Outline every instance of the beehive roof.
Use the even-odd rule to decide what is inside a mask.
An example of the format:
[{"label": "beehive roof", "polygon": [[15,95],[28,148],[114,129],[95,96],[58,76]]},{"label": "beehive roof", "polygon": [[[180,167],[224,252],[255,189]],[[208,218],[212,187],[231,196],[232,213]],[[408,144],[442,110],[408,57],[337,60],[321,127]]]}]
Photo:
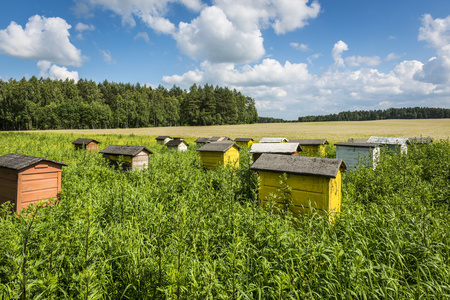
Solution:
[{"label": "beehive roof", "polygon": [[194,141],[197,143],[207,143],[209,139],[210,138],[205,138],[202,137],[198,138]]},{"label": "beehive roof", "polygon": [[121,155],[134,156],[140,153],[141,151],[145,151],[149,153],[149,154],[153,154],[153,152],[144,146],[137,146],[117,145],[110,145],[103,150],[99,152],[101,153],[115,155]]},{"label": "beehive roof", "polygon": [[36,157],[18,154],[6,154],[8,155],[1,156],[0,159],[0,167],[16,170],[20,170],[40,162],[45,161],[55,163],[63,166],[67,166],[67,164],[53,160],[40,157]]},{"label": "beehive roof", "polygon": [[410,143],[419,144],[424,144],[431,143],[433,141],[431,137],[421,137],[417,138],[409,138]]},{"label": "beehive roof", "polygon": [[166,143],[167,148],[168,147],[177,147],[182,143],[186,144],[186,146],[190,146],[183,140],[172,140]]},{"label": "beehive roof", "polygon": [[198,149],[197,150],[197,151],[214,152],[225,152],[229,150],[230,148],[234,146],[235,147],[239,150],[241,150],[241,148],[233,142],[228,141],[225,141],[221,142],[213,142],[204,144],[203,146]]},{"label": "beehive roof", "polygon": [[295,139],[293,140],[288,141],[291,142],[298,143],[301,145],[321,145],[328,144],[328,141],[325,139]]},{"label": "beehive roof", "polygon": [[292,154],[296,152],[297,151],[301,152],[302,150],[301,146],[297,143],[254,143],[251,148],[252,149],[248,152],[251,153],[267,153],[288,154]]},{"label": "beehive roof", "polygon": [[167,138],[172,138],[169,136],[159,136],[154,139],[159,140],[165,140]]},{"label": "beehive roof", "polygon": [[256,171],[266,171],[295,174],[304,175],[309,175],[322,176],[332,178],[336,178],[339,168],[346,172],[346,166],[342,159],[337,159],[295,156],[275,154],[262,154],[260,158],[249,168]]},{"label": "beehive roof", "polygon": [[252,138],[235,138],[234,142],[247,142],[255,140]]},{"label": "beehive roof", "polygon": [[284,138],[275,138],[266,137],[262,138],[259,142],[260,143],[280,143],[284,141],[286,142],[288,141],[287,139],[283,137]]},{"label": "beehive roof", "polygon": [[359,147],[375,148],[379,145],[378,144],[372,143],[366,143],[348,142],[341,142],[333,144],[336,146],[342,146]]},{"label": "beehive roof", "polygon": [[408,138],[387,137],[381,137],[371,136],[368,140],[367,142],[370,143],[385,144],[392,145],[411,144]]},{"label": "beehive roof", "polygon": [[209,137],[208,142],[226,141],[232,141],[231,138],[224,136],[214,136],[210,138]]},{"label": "beehive roof", "polygon": [[97,142],[95,143],[100,144],[100,142],[96,141],[97,140],[86,138],[79,138],[73,142],[72,143],[72,144],[79,145],[84,145],[82,144],[86,145],[92,142]]}]

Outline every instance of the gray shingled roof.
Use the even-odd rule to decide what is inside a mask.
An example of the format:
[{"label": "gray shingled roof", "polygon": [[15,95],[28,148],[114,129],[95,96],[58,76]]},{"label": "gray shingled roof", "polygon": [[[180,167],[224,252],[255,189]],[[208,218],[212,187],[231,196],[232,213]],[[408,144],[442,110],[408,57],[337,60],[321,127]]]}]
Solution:
[{"label": "gray shingled roof", "polygon": [[301,146],[297,143],[254,143],[251,148],[252,149],[248,152],[251,153],[265,153],[286,154],[293,154],[297,151],[301,152],[302,150]]},{"label": "gray shingled roof", "polygon": [[197,143],[207,143],[209,139],[210,138],[205,138],[202,137],[198,138],[194,141]]},{"label": "gray shingled roof", "polygon": [[233,142],[228,141],[224,141],[222,142],[213,142],[204,144],[203,146],[198,149],[197,150],[197,151],[214,152],[224,152],[228,151],[231,147],[235,146],[238,150],[241,150],[241,148]]},{"label": "gray shingled roof", "polygon": [[425,144],[433,142],[432,138],[430,137],[421,137],[417,138],[409,138],[410,143],[415,144]]},{"label": "gray shingled roof", "polygon": [[290,142],[298,143],[301,145],[321,145],[328,144],[328,141],[325,139],[294,139],[289,141]]},{"label": "gray shingled roof", "polygon": [[186,144],[186,146],[190,146],[183,140],[172,140],[166,143],[167,148],[168,147],[177,147],[182,143]]},{"label": "gray shingled roof", "polygon": [[337,146],[341,146],[358,147],[364,147],[375,148],[379,145],[378,144],[372,143],[366,143],[348,142],[340,142],[333,145]]},{"label": "gray shingled roof", "polygon": [[387,137],[381,137],[371,136],[368,140],[367,142],[370,143],[385,144],[392,145],[411,144],[408,138]]},{"label": "gray shingled roof", "polygon": [[304,175],[314,175],[332,178],[336,178],[339,169],[342,168],[342,171],[346,171],[346,166],[342,159],[338,159],[309,157],[295,156],[276,154],[262,154],[260,158],[250,167],[251,170],[258,171],[266,171]]},{"label": "gray shingled roof", "polygon": [[142,151],[144,150],[148,152],[149,154],[153,154],[153,152],[144,146],[136,146],[116,145],[110,145],[103,150],[99,152],[101,153],[115,155],[122,155],[133,156],[133,157],[138,154]]},{"label": "gray shingled roof", "polygon": [[285,138],[284,137],[280,138],[277,138],[266,137],[262,138],[259,142],[260,143],[280,143],[284,141],[286,142],[289,141]]},{"label": "gray shingled roof", "polygon": [[347,142],[352,143],[366,143],[368,139],[359,139],[349,138]]},{"label": "gray shingled roof", "polygon": [[210,138],[209,137],[208,142],[226,141],[232,141],[231,138],[224,136],[214,136]]},{"label": "gray shingled roof", "polygon": [[235,138],[234,142],[247,142],[255,140],[252,138]]},{"label": "gray shingled roof", "polygon": [[169,136],[159,136],[154,139],[159,140],[165,140],[167,138],[172,138]]},{"label": "gray shingled roof", "polygon": [[63,166],[67,166],[67,164],[53,160],[40,157],[36,157],[18,154],[6,154],[8,155],[1,156],[0,159],[0,167],[16,170],[20,170],[22,169],[38,163],[42,161],[45,161],[55,163]]},{"label": "gray shingled roof", "polygon": [[82,144],[86,145],[93,141],[94,142],[98,143],[99,144],[101,143],[93,139],[83,138],[79,138],[73,142],[71,143],[73,144],[80,145],[84,145]]}]

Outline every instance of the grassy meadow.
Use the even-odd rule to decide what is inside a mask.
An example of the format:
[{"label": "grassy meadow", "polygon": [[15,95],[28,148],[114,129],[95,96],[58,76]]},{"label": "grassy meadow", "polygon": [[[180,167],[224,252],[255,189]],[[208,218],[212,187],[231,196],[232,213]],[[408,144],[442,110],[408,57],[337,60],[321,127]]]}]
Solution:
[{"label": "grassy meadow", "polygon": [[419,119],[417,120],[393,120],[334,122],[294,123],[276,123],[254,124],[237,125],[178,127],[164,127],[142,128],[118,129],[62,130],[56,130],[51,132],[86,134],[126,134],[145,135],[153,137],[161,135],[178,136],[185,137],[188,141],[192,141],[199,137],[223,136],[227,136],[231,138],[242,137],[252,137],[257,141],[263,137],[285,137],[289,139],[325,138],[332,143],[345,141],[349,138],[367,138],[371,136],[412,137],[425,137],[430,136],[437,140],[450,138],[450,119]]},{"label": "grassy meadow", "polygon": [[[15,153],[44,157],[67,163],[62,172],[62,187],[60,199],[49,206],[38,205],[21,214],[12,214],[6,203],[0,209],[0,299],[450,299],[450,163],[449,120],[392,121],[266,124],[190,128],[186,127],[60,132],[56,133],[0,132],[0,155]],[[231,137],[248,136],[258,139],[263,136],[285,136],[289,138],[326,138],[333,142],[373,135],[388,136],[430,136],[440,141],[424,146],[413,145],[406,156],[384,150],[375,170],[363,167],[342,175],[342,211],[331,223],[329,217],[311,209],[309,214],[294,216],[288,210],[276,212],[271,203],[262,209],[258,203],[258,176],[250,170],[251,160],[246,149],[241,150],[239,168],[222,168],[212,171],[204,170],[194,144],[184,153],[168,151],[165,146],[156,144],[154,136],[167,135],[187,137],[191,142],[198,136],[226,135]],[[74,150],[71,142],[80,137],[93,137],[101,142],[99,150],[111,144],[142,145],[152,150],[148,169],[132,172],[117,171],[108,166],[100,154]],[[279,197],[289,198],[289,186],[282,186]]]}]

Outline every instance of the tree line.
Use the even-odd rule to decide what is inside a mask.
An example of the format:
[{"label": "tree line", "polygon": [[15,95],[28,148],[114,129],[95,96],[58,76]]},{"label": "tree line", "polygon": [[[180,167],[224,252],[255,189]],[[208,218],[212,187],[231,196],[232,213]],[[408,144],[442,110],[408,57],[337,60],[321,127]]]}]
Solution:
[{"label": "tree line", "polygon": [[450,118],[450,109],[442,108],[419,107],[407,108],[391,108],[384,110],[372,110],[350,111],[346,111],[335,114],[312,116],[299,117],[297,122],[309,122],[332,121],[356,121],[373,120],[396,119],[423,119],[446,118]]},{"label": "tree line", "polygon": [[194,84],[188,90],[184,90],[174,85],[170,90],[160,85],[156,88],[127,83],[118,83],[105,81],[100,83],[89,80],[81,79],[76,83],[72,80],[55,80],[39,78],[34,76],[29,79],[0,81],[0,122],[1,130],[62,129],[72,129],[129,128],[159,126],[193,126],[255,123],[259,120],[254,99],[226,87],[213,86],[208,84],[202,86]]}]

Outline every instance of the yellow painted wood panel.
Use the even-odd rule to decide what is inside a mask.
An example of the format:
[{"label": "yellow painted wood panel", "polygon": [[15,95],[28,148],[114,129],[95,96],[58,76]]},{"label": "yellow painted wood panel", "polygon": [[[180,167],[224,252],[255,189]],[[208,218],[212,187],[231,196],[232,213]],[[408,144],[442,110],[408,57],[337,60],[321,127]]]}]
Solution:
[{"label": "yellow painted wood panel", "polygon": [[[341,172],[339,171],[335,179],[321,176],[311,176],[291,174],[287,174],[288,178],[286,184],[291,187],[292,205],[290,208],[294,214],[298,213],[309,212],[309,206],[322,211],[340,212],[341,208]],[[277,189],[281,187],[280,180],[280,173],[275,172],[259,171],[260,182],[259,195],[262,205],[266,205],[268,197],[272,194],[279,196]],[[282,203],[279,203],[280,207],[284,207]]]},{"label": "yellow painted wood panel", "polygon": [[231,165],[235,167],[238,167],[239,165],[239,151],[237,148],[233,147],[226,152],[225,151],[224,160],[224,164],[227,165]]}]

